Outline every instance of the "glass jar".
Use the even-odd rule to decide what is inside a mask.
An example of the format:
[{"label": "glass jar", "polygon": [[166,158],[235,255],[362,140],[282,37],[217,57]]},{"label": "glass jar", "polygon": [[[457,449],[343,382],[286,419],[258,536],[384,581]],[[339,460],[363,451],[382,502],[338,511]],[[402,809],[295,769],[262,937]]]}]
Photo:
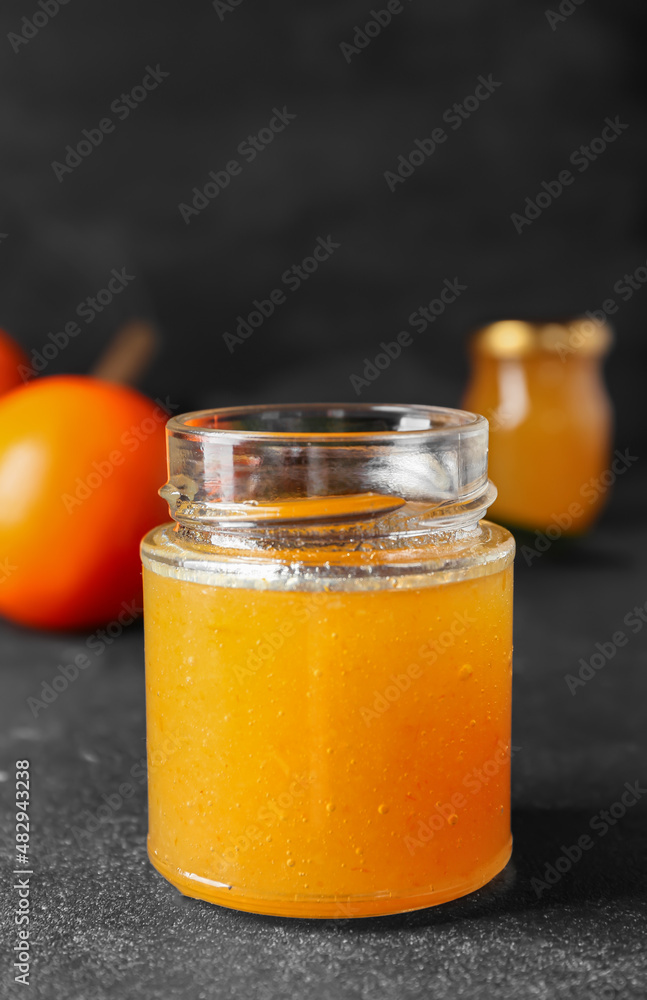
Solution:
[{"label": "glass jar", "polygon": [[393,913],[443,903],[481,887],[505,866],[510,856],[510,744],[513,539],[507,531],[481,519],[496,494],[487,477],[487,420],[474,414],[440,408],[343,404],[219,409],[175,417],[168,422],[169,481],[162,491],[175,522],[150,532],[141,545],[144,568],[149,800],[149,856],[154,866],[184,894],[251,912],[297,917],[343,917]]},{"label": "glass jar", "polygon": [[613,339],[609,327],[596,320],[580,319],[565,323],[532,323],[516,321],[497,322],[476,332],[470,344],[472,375],[462,405],[485,415],[490,423],[490,474],[499,492],[491,514],[504,523],[523,528],[575,534],[584,532],[600,514],[606,498],[605,476],[610,462],[613,417],[611,405],[602,377],[602,361]]}]

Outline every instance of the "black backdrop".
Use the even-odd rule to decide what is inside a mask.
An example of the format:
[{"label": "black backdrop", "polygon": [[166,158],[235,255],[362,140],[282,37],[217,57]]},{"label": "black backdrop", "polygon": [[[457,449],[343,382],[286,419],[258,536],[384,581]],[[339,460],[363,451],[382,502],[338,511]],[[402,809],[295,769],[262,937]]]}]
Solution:
[{"label": "black backdrop", "polygon": [[[593,1],[546,4],[513,0],[405,0],[376,37],[356,35],[388,3],[283,0],[274,4],[104,0],[55,2],[4,0],[0,14],[3,203],[0,219],[0,320],[31,352],[77,317],[77,305],[106,285],[113,267],[134,278],[47,366],[47,372],[89,370],[118,323],[134,314],[153,317],[163,333],[163,347],[142,386],[154,395],[167,393],[184,408],[250,402],[358,398],[349,379],[389,340],[408,328],[415,340],[361,398],[456,405],[466,378],[465,338],[472,326],[508,315],[557,316],[599,308],[619,279],[647,262],[644,180],[646,164],[641,36],[645,16],[643,0]],[[641,288],[612,317],[618,341],[607,372],[618,411],[618,443],[638,445],[645,428],[642,400],[646,353],[643,320],[647,291]],[[601,134],[605,118],[628,126],[584,171],[571,165],[574,181],[519,235],[510,217],[569,166],[569,155]],[[279,286],[287,294],[272,316],[230,354],[222,334]],[[446,278],[468,286],[433,324],[419,334],[408,323],[409,314],[438,295]],[[448,138],[391,191],[384,174],[440,126]],[[205,208],[185,221],[178,209],[234,158],[242,168]],[[285,286],[280,276],[330,236],[340,245],[296,291]],[[442,114],[476,90],[479,76],[500,85],[456,129]],[[269,124],[276,108],[297,116],[253,159],[237,147]],[[108,116],[111,130],[72,170],[53,169],[91,131]],[[165,78],[125,115],[122,99],[158,66]]]}]

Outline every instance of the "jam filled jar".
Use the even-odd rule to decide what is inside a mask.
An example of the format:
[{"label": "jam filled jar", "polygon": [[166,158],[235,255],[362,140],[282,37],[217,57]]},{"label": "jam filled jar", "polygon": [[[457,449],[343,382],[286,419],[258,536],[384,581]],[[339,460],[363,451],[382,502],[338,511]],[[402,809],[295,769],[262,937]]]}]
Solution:
[{"label": "jam filled jar", "polygon": [[606,499],[612,435],[612,409],[602,377],[601,364],[612,342],[610,328],[599,321],[580,319],[565,323],[498,322],[476,332],[471,342],[472,377],[463,401],[465,406],[485,415],[490,423],[490,474],[498,492],[492,515],[509,525],[555,533],[579,534],[587,530],[600,513]]},{"label": "jam filled jar", "polygon": [[506,530],[482,519],[496,494],[487,474],[488,423],[483,417],[457,410],[417,406],[342,404],[235,408],[185,414],[168,422],[169,481],[161,490],[175,522],[151,531],[141,544],[144,568],[149,804],[149,856],[154,866],[182,893],[240,910],[295,917],[351,917],[400,912],[442,903],[480,888],[505,866],[510,856],[510,745],[513,539]]}]

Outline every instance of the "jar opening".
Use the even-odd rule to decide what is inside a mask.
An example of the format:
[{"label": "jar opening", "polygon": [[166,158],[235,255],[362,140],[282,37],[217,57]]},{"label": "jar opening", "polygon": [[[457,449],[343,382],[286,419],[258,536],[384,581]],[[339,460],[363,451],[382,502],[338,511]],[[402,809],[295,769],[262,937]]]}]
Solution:
[{"label": "jar opening", "polygon": [[290,404],[273,407],[260,406],[236,407],[190,413],[173,418],[169,423],[169,429],[192,428],[215,432],[234,432],[239,436],[263,437],[270,436],[277,439],[283,436],[312,437],[316,439],[335,437],[355,439],[359,436],[374,438],[384,435],[430,432],[439,433],[472,426],[478,431],[483,418],[465,411],[437,407],[352,404]]}]

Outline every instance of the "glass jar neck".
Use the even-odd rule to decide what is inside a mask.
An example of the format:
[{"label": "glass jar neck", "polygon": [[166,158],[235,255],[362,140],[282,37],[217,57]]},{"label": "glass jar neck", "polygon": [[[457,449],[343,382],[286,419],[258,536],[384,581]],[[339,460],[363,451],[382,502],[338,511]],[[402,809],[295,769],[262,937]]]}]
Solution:
[{"label": "glass jar neck", "polygon": [[555,322],[542,323],[517,320],[507,320],[491,324],[476,331],[469,342],[473,361],[479,362],[491,360],[497,363],[513,362],[528,363],[552,360],[562,362],[593,362],[600,364],[610,349],[613,341],[613,335],[608,323],[586,317],[582,317],[559,323]]},{"label": "glass jar neck", "polygon": [[169,482],[160,490],[183,537],[199,543],[241,548],[251,545],[301,547],[377,543],[378,539],[455,536],[473,532],[497,494],[487,477],[488,421],[468,412],[441,408],[336,404],[315,406],[255,407],[208,411],[173,418],[168,425]]}]

